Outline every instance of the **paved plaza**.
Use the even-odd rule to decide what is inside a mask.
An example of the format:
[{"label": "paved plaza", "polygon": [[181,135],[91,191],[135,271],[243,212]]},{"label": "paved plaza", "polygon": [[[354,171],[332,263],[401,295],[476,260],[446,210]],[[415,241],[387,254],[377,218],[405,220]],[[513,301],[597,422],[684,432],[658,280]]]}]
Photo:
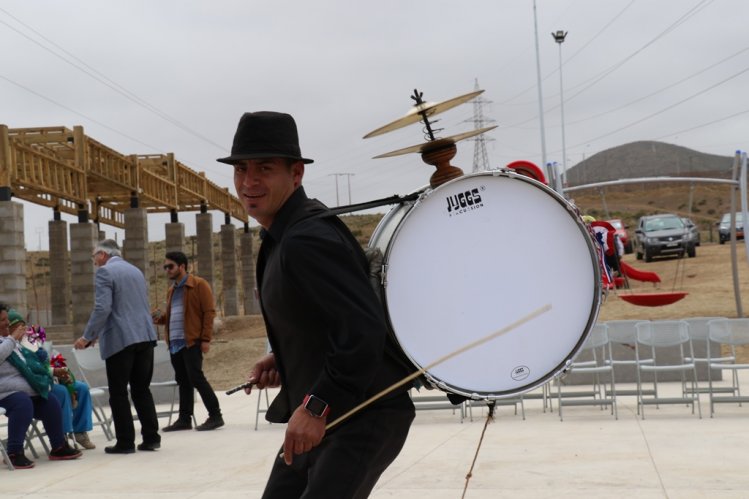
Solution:
[{"label": "paved plaza", "polygon": [[[588,497],[689,498],[745,498],[749,489],[749,405],[724,404],[716,407],[715,418],[710,418],[706,394],[702,396],[702,420],[683,405],[648,407],[644,421],[636,413],[635,397],[619,397],[619,420],[597,407],[565,407],[563,422],[556,411],[544,411],[540,399],[525,401],[525,420],[510,407],[498,407],[495,421],[488,426],[465,498],[571,498]],[[66,499],[81,498],[259,498],[274,458],[283,439],[284,426],[260,421],[257,432],[254,428],[257,398],[239,393],[229,396],[219,394],[227,426],[212,432],[183,431],[163,434],[161,450],[130,455],[106,455],[102,450],[107,443],[100,428],[95,428],[91,437],[98,447],[74,462],[52,462],[40,457],[35,469],[13,471],[0,467],[1,497],[9,499],[22,497]],[[403,452],[381,479],[371,497],[383,498],[460,498],[484,425],[486,409],[475,409],[461,421],[460,413],[445,409],[418,411]],[[205,417],[202,404],[196,403],[198,421]],[[680,384],[669,383],[666,390],[680,390]]]}]

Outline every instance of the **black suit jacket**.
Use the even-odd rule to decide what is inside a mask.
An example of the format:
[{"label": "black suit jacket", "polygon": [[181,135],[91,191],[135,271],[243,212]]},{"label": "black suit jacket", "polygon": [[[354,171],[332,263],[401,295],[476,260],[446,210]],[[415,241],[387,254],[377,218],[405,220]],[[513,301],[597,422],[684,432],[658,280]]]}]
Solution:
[{"label": "black suit jacket", "polygon": [[[313,394],[327,402],[331,410],[328,421],[332,421],[374,394],[404,378],[413,370],[398,360],[398,350],[389,334],[383,308],[368,279],[367,264],[363,251],[343,222],[333,216],[326,216],[327,208],[317,200],[309,199],[301,186],[292,195],[277,214],[269,230],[264,232],[257,265],[258,292],[268,335],[282,382],[282,388],[266,414],[268,421],[285,423],[307,394]],[[406,385],[381,400],[381,404],[407,390],[410,385]]]}]

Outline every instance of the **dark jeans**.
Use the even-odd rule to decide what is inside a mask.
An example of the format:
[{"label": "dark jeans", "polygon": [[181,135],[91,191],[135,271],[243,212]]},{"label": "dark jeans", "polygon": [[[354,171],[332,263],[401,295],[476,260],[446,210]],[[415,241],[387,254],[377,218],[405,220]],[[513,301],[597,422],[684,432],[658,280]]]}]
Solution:
[{"label": "dark jeans", "polygon": [[118,446],[124,448],[133,448],[135,444],[135,431],[128,393],[128,383],[130,387],[130,394],[141,425],[142,442],[151,443],[161,442],[158,432],[158,419],[150,388],[153,372],[154,342],[143,342],[130,345],[119,352],[106,359],[106,369],[110,396],[109,401],[115,428],[115,433]]},{"label": "dark jeans", "polygon": [[64,444],[61,409],[59,403],[55,397],[51,396],[47,399],[37,396],[32,397],[22,392],[15,392],[0,400],[0,407],[5,408],[8,419],[8,439],[7,450],[9,454],[17,454],[23,452],[25,436],[33,417],[41,420],[50,441],[51,449],[57,449]]},{"label": "dark jeans", "polygon": [[368,497],[382,473],[398,455],[404,444],[415,413],[409,394],[405,393],[386,402],[362,411],[325,436],[320,445],[308,453],[294,456],[292,466],[287,466],[282,458],[276,457],[263,497],[265,499],[332,499],[362,499]]},{"label": "dark jeans", "polygon": [[203,356],[200,343],[197,343],[191,347],[186,347],[171,355],[170,359],[175,372],[175,379],[179,386],[180,403],[179,408],[179,419],[183,421],[190,421],[193,415],[194,397],[194,390],[196,388],[210,416],[221,416],[219,402],[213,390],[202,371]]}]

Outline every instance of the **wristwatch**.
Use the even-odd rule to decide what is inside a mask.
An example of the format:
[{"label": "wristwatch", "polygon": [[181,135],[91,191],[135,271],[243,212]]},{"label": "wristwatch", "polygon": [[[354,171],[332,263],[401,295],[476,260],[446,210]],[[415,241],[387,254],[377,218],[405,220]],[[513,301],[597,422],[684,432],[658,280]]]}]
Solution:
[{"label": "wristwatch", "polygon": [[328,404],[317,396],[311,394],[307,394],[304,399],[303,404],[304,409],[312,416],[317,418],[321,418],[325,417],[329,413],[330,409]]}]

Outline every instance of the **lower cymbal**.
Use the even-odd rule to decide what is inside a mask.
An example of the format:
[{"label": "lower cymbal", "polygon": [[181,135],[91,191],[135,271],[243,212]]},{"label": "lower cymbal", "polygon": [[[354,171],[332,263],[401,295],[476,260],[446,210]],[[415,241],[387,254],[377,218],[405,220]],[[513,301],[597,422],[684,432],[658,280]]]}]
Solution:
[{"label": "lower cymbal", "polygon": [[494,126],[486,127],[466,132],[435,140],[393,151],[373,157],[373,159],[392,157],[415,152],[422,153],[449,145],[464,139],[469,138],[484,133],[497,127],[495,124]]}]

